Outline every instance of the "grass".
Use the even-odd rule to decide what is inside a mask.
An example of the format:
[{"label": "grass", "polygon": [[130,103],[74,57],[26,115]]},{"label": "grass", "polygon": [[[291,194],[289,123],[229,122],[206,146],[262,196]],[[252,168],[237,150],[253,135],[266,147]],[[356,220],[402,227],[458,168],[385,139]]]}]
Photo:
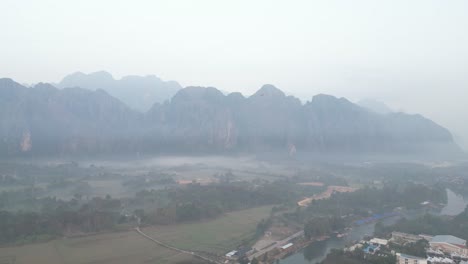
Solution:
[{"label": "grass", "polygon": [[[75,238],[58,239],[45,243],[40,243],[0,248],[0,263],[28,264],[33,263],[66,264],[122,264],[131,263],[140,264],[201,263],[197,259],[162,247],[150,241],[133,231],[126,231]],[[165,226],[149,227],[142,230],[153,237],[174,246],[195,251],[203,251],[218,254],[222,254],[234,248],[244,240],[249,240],[254,235],[257,223],[263,218],[268,218],[272,206],[267,206],[232,212],[218,218],[203,222]]]},{"label": "grass", "polygon": [[128,232],[104,234],[70,239],[59,239],[46,243],[42,243],[13,247],[0,248],[0,260],[4,260],[13,259],[15,264],[43,263],[54,264],[80,264],[84,263],[93,264],[99,264],[154,263],[194,263],[197,261],[191,257],[159,246],[142,237],[135,232],[130,231]]},{"label": "grass", "polygon": [[249,241],[254,235],[256,230],[256,226],[261,219],[265,219],[269,216],[272,206],[265,206],[228,213],[215,219],[202,222],[182,224],[167,226],[162,226],[148,227],[143,229],[144,232],[156,239],[176,247],[188,250],[209,252],[215,254],[223,254],[235,248],[244,241]]}]

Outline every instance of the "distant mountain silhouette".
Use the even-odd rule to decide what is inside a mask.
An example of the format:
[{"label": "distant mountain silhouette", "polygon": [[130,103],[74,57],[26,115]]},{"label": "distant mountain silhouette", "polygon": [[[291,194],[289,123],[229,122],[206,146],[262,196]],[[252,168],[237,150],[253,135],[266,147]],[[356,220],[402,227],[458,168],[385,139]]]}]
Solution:
[{"label": "distant mountain silhouette", "polygon": [[237,92],[225,95],[215,88],[189,87],[179,90],[169,102],[154,104],[146,114],[133,110],[103,90],[92,91],[80,88],[58,89],[48,84],[38,84],[31,88],[27,88],[9,79],[0,79],[0,155],[7,156],[23,155],[27,153],[54,155],[66,154],[117,153],[134,153],[138,152],[159,153],[224,153],[261,151],[335,153],[359,154],[364,153],[398,154],[419,153],[424,155],[438,153],[454,153],[459,150],[448,130],[421,116],[401,113],[378,114],[352,103],[344,98],[338,98],[328,95],[317,95],[304,105],[295,97],[285,95],[282,91],[271,85],[266,85],[248,98]]},{"label": "distant mountain silhouette", "polygon": [[74,73],[67,76],[56,86],[62,88],[78,87],[93,90],[101,89],[125,103],[132,108],[144,112],[151,108],[154,103],[162,103],[165,101],[170,99],[176,92],[182,88],[176,81],[163,81],[159,78],[153,75],[143,76],[126,76],[119,80],[115,80],[110,73],[103,71],[87,74],[79,72]]},{"label": "distant mountain silhouette", "polygon": [[383,114],[387,114],[395,111],[393,111],[393,110],[384,103],[380,101],[372,99],[364,99],[357,102],[357,104],[361,106],[377,113]]},{"label": "distant mountain silhouette", "polygon": [[135,128],[141,123],[142,115],[130,109],[123,103],[102,90],[92,91],[80,88],[68,88],[60,90],[48,84],[38,84],[31,88],[27,88],[16,83],[10,79],[0,79],[0,138],[4,140],[0,141],[0,150],[1,154],[14,155],[19,154],[23,150],[19,147],[27,135],[31,136],[32,144],[31,151],[43,154],[82,153],[101,151],[113,149],[119,150],[119,144],[114,144],[113,140],[125,142],[130,135],[137,135]]}]

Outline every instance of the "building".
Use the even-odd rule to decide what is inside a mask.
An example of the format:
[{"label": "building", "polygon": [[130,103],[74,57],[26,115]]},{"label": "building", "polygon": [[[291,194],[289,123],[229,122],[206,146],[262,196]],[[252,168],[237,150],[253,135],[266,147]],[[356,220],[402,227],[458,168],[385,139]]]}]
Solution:
[{"label": "building", "polygon": [[419,234],[419,238],[420,237],[426,240],[426,241],[430,241],[433,237],[432,235],[423,234]]},{"label": "building", "polygon": [[437,235],[432,238],[429,242],[431,249],[436,250],[438,250],[450,255],[455,253],[456,254],[464,256],[468,255],[468,249],[466,245],[466,240],[453,236],[449,235]]},{"label": "building", "polygon": [[359,243],[356,244],[344,249],[344,250],[348,252],[352,252],[363,247],[363,244]]},{"label": "building", "polygon": [[369,242],[373,244],[379,245],[382,246],[387,246],[388,242],[388,240],[384,239],[376,238],[372,238]]},{"label": "building", "polygon": [[370,244],[365,248],[364,247],[363,252],[367,254],[374,254],[380,250],[380,246],[378,245]]},{"label": "building", "polygon": [[428,257],[427,261],[431,263],[432,264],[446,264],[455,263],[455,261],[449,258],[443,257]]},{"label": "building", "polygon": [[235,250],[228,252],[225,256],[228,258],[233,258],[238,252]]},{"label": "building", "polygon": [[423,258],[413,256],[400,253],[396,253],[397,259],[397,264],[427,264],[427,260]]},{"label": "building", "polygon": [[399,232],[392,232],[392,235],[391,242],[398,244],[414,243],[424,238],[420,237],[422,236],[417,235]]},{"label": "building", "polygon": [[289,243],[281,247],[282,250],[288,249],[289,247],[293,246],[293,243]]}]

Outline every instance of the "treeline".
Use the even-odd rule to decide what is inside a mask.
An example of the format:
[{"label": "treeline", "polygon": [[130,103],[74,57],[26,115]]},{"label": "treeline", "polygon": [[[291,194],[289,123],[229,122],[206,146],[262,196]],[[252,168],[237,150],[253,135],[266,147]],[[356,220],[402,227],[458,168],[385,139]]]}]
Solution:
[{"label": "treeline", "polygon": [[443,234],[456,236],[468,240],[468,206],[462,213],[452,218],[430,215],[428,214],[418,218],[410,220],[406,219],[402,219],[392,226],[376,225],[375,233],[382,235],[388,235],[393,231],[397,231],[415,234],[420,234],[439,235]]},{"label": "treeline", "polygon": [[94,198],[91,200],[83,203],[75,199],[67,202],[54,199],[48,199],[47,206],[44,206],[40,212],[28,212],[20,211],[16,212],[0,211],[0,243],[19,243],[45,240],[56,236],[60,236],[75,233],[82,233],[97,232],[112,229],[119,221],[123,221],[119,213],[121,206],[120,201],[107,197],[106,199],[100,198]]},{"label": "treeline", "polygon": [[327,256],[320,264],[334,264],[338,263],[343,264],[392,264],[396,263],[396,257],[392,255],[385,255],[379,256],[379,254],[373,255],[368,255],[364,254],[362,250],[358,249],[353,252],[345,252],[342,250],[333,249]]},{"label": "treeline", "polygon": [[130,202],[134,205],[146,205],[146,209],[144,210],[142,220],[147,223],[154,224],[162,224],[189,221],[194,221],[202,219],[216,217],[223,213],[231,211],[266,205],[277,204],[289,204],[294,203],[301,197],[305,195],[311,195],[321,190],[321,188],[310,186],[299,186],[293,182],[286,180],[281,180],[270,183],[266,182],[255,184],[248,182],[241,182],[225,184],[212,184],[207,186],[196,184],[190,184],[185,187],[154,191],[142,191],[137,194],[135,199]]},{"label": "treeline", "polygon": [[366,187],[350,193],[336,193],[328,199],[318,200],[313,201],[305,210],[297,210],[293,213],[287,215],[290,219],[294,219],[300,222],[304,222],[314,216],[320,215],[325,216],[334,216],[339,217],[347,215],[352,215],[360,217],[366,217],[374,213],[382,213],[391,211],[398,207],[405,207],[411,209],[421,208],[421,202],[428,201],[436,203],[444,203],[447,199],[446,190],[440,186],[429,186],[411,183],[407,183],[401,186],[395,185],[386,185],[382,188],[372,188]]},{"label": "treeline", "polygon": [[316,217],[307,221],[304,228],[304,236],[309,239],[315,237],[323,236],[342,229],[345,228],[345,223],[343,219],[336,217]]},{"label": "treeline", "polygon": [[148,186],[161,185],[167,185],[176,184],[176,180],[175,182],[173,175],[165,173],[161,173],[151,172],[144,175],[140,175],[139,177],[131,177],[131,178],[124,181],[123,181],[122,185],[127,188],[132,189],[136,189],[147,188]]},{"label": "treeline", "polygon": [[397,252],[404,254],[425,258],[426,256],[426,250],[429,246],[429,245],[428,241],[422,239],[414,243],[408,243],[404,245],[400,245],[395,243],[389,243],[390,248],[394,251]]},{"label": "treeline", "polygon": [[[78,194],[71,200],[65,201],[54,198],[36,198],[31,190],[2,192],[0,196],[0,206],[6,206],[14,201],[23,201],[33,205],[27,210],[21,210],[11,211],[0,208],[0,243],[14,243],[20,241],[34,241],[57,236],[103,231],[114,229],[120,224],[139,220],[145,224],[170,224],[180,222],[194,221],[216,217],[226,212],[266,205],[281,204],[293,204],[300,198],[322,191],[322,187],[306,186],[299,186],[294,181],[286,180],[271,182],[243,182],[212,184],[208,185],[190,184],[183,187],[169,188],[158,190],[146,190],[138,192],[133,198],[113,199],[109,196],[105,198],[96,198],[88,199]],[[269,224],[267,221],[259,224],[258,233],[264,232]]]}]

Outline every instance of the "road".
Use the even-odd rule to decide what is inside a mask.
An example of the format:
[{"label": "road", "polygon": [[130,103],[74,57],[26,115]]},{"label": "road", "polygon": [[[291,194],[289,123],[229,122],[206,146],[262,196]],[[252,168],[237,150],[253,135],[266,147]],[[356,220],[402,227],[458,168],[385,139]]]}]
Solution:
[{"label": "road", "polygon": [[277,247],[280,247],[286,244],[291,240],[293,239],[304,235],[304,231],[302,230],[286,238],[279,241],[277,241],[272,245],[255,253],[250,256],[249,257],[250,260],[254,258],[254,257],[257,258],[262,255],[272,250]]},{"label": "road", "polygon": [[137,233],[159,245],[166,248],[176,251],[180,253],[187,254],[201,259],[206,261],[210,263],[218,264],[222,264],[222,262],[219,262],[200,255],[194,252],[188,251],[171,246],[155,239],[142,232],[139,227],[136,227],[135,229]]},{"label": "road", "polygon": [[297,203],[299,206],[307,206],[314,200],[319,200],[326,199],[330,198],[331,195],[336,192],[353,192],[357,190],[356,188],[345,186],[328,186],[326,190],[323,192],[319,194],[317,194],[311,197],[306,198],[302,200]]}]

